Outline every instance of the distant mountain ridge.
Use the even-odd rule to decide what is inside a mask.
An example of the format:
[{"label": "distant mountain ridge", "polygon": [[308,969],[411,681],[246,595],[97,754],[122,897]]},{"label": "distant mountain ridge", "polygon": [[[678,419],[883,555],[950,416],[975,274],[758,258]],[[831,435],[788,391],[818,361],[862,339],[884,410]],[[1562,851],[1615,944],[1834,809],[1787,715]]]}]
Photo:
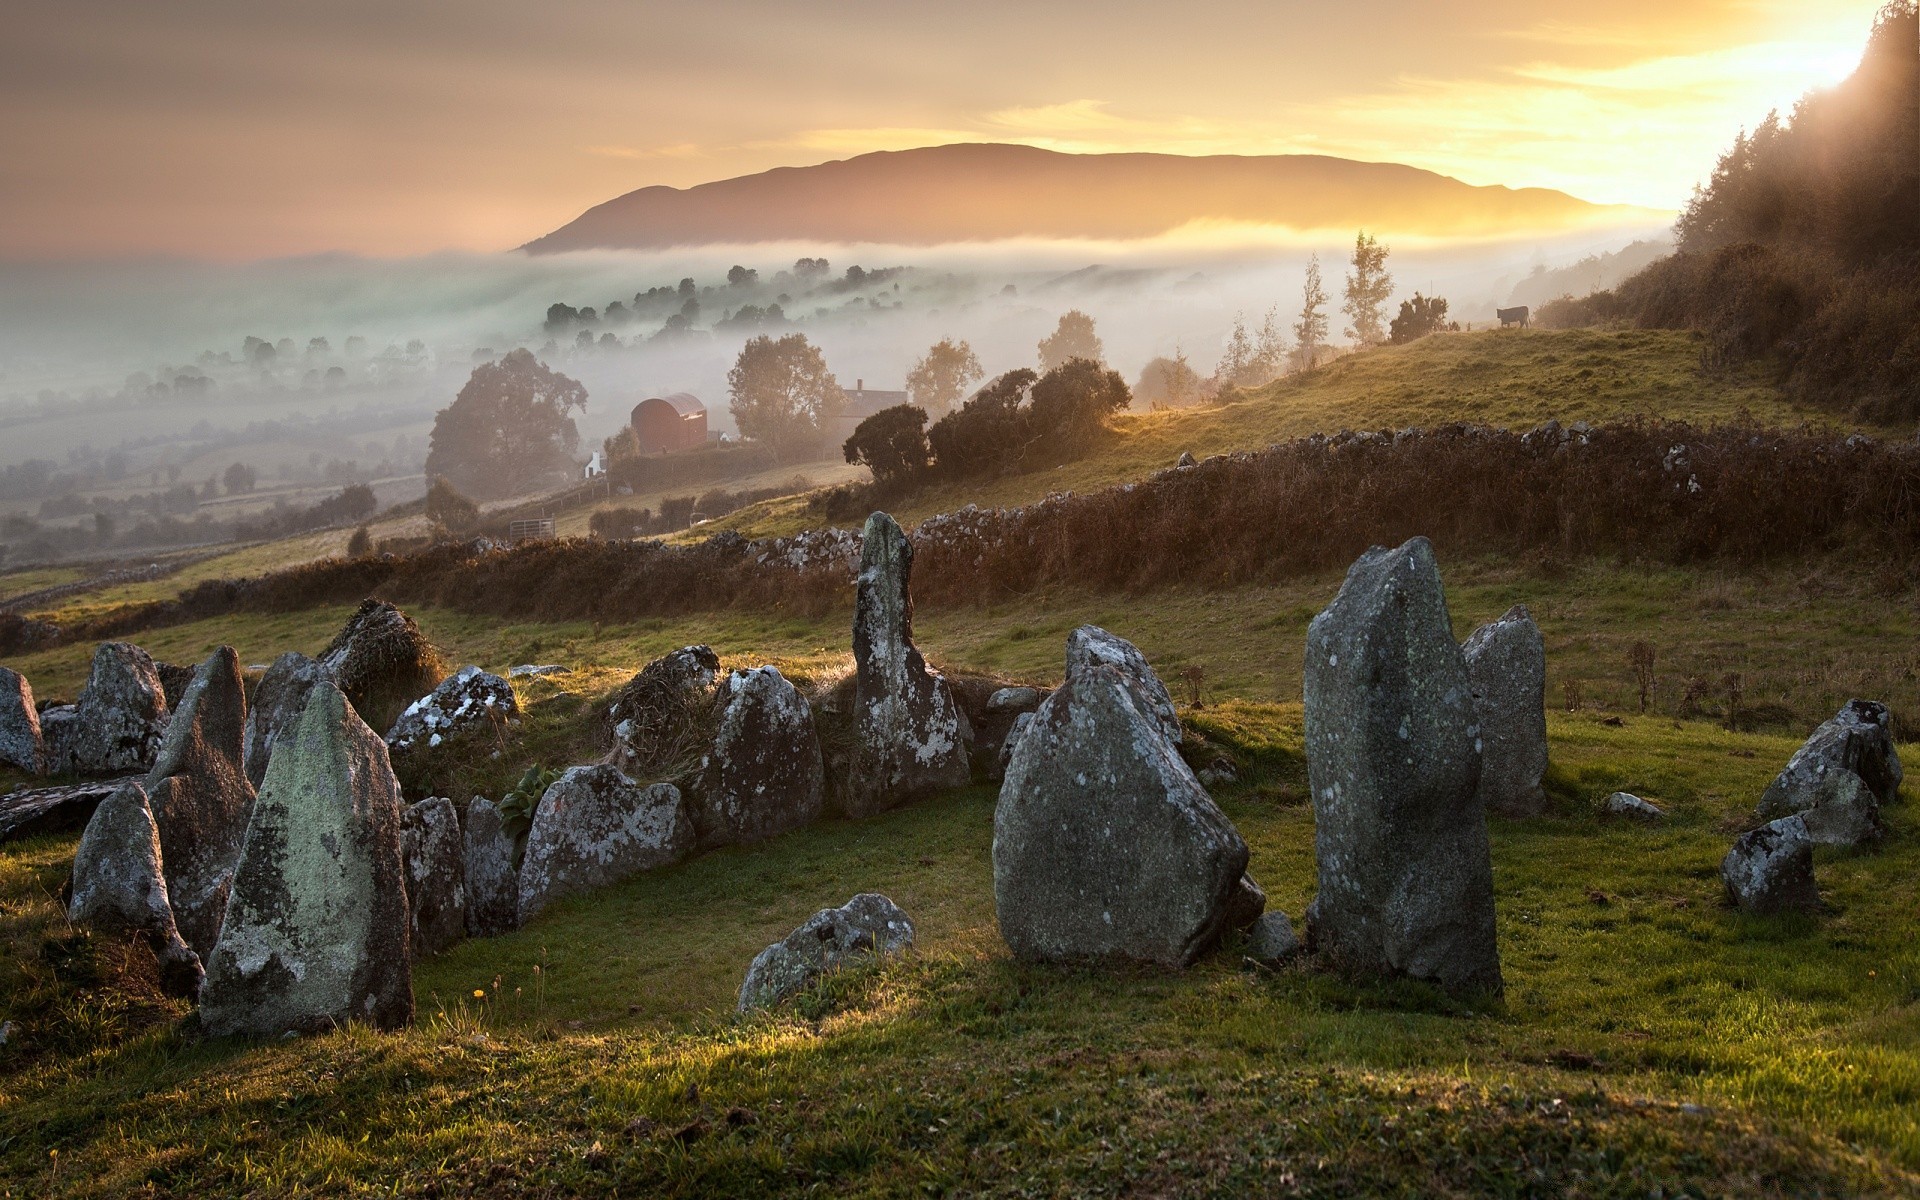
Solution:
[{"label": "distant mountain ridge", "polygon": [[1365,228],[1386,235],[1458,237],[1553,231],[1584,223],[1644,216],[1643,209],[1593,204],[1552,189],[1475,185],[1419,168],[1314,155],[1189,157],[1164,153],[1069,154],[1015,144],[958,144],[862,155],[812,166],[775,169],[686,188],[648,186],[593,207],[572,222],[520,248],[532,253],[785,241],[922,245],[1028,238],[1139,241],[1201,221],[1265,225],[1301,230]]}]

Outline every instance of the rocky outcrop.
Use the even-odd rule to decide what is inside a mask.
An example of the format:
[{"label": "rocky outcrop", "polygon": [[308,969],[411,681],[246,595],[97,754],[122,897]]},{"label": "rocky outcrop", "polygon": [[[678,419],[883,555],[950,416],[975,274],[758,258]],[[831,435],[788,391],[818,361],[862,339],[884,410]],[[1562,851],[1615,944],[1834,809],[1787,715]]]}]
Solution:
[{"label": "rocky outcrop", "polygon": [[401,753],[438,746],[447,740],[474,729],[496,730],[501,723],[517,719],[520,709],[509,681],[468,665],[436,686],[432,692],[409,705],[385,736],[391,751]]},{"label": "rocky outcrop", "polygon": [[344,693],[362,719],[375,728],[388,728],[408,704],[432,691],[443,676],[440,657],[413,619],[388,602],[370,599],[363,602],[339,634],[315,659],[328,678]]},{"label": "rocky outcrop", "polygon": [[1801,816],[1795,815],[1773,821],[1740,837],[1723,860],[1720,871],[1730,903],[1746,911],[1760,915],[1819,909],[1820,901],[1813,873],[1813,841]]},{"label": "rocky outcrop", "polygon": [[160,841],[167,886],[180,933],[203,959],[211,953],[220,931],[228,895],[256,794],[243,768],[246,701],[238,658],[232,647],[220,647],[197,670],[182,696],[145,787]]},{"label": "rocky outcrop", "polygon": [[466,900],[466,930],[473,937],[499,936],[519,927],[518,871],[515,862],[515,839],[506,831],[499,808],[487,799],[476,795],[468,804],[463,832],[463,876]]},{"label": "rocky outcrop", "polygon": [[963,786],[969,782],[971,730],[944,678],[928,667],[912,639],[911,543],[896,522],[884,512],[870,515],[863,533],[861,567],[857,582],[853,637],[856,665],[854,754],[841,801],[847,815],[858,817],[880,812],[932,792]]},{"label": "rocky outcrop", "polygon": [[458,814],[450,798],[432,797],[406,808],[402,814],[402,858],[404,863],[410,924],[409,945],[414,959],[439,954],[465,936],[467,927],[466,900],[464,881],[464,842]]},{"label": "rocky outcrop", "polygon": [[1428,541],[1417,537],[1396,550],[1371,549],[1353,565],[1333,602],[1309,624],[1305,662],[1305,744],[1315,821],[1318,891],[1307,913],[1308,945],[1354,970],[1411,976],[1456,993],[1501,992],[1488,833],[1478,791],[1480,760],[1476,712],[1462,650],[1454,641],[1440,577]]},{"label": "rocky outcrop", "polygon": [[993,852],[995,897],[1000,931],[1017,958],[1042,961],[1131,960],[1181,968],[1216,942],[1242,903],[1241,882],[1248,860],[1248,847],[1216,807],[1168,738],[1157,714],[1141,709],[1137,684],[1113,664],[1094,663],[1075,670],[1034,714],[1011,756],[995,813]]},{"label": "rocky outcrop", "polygon": [[407,896],[401,842],[401,799],[383,740],[362,722],[337,686],[325,682],[314,685],[302,715],[278,742],[256,801],[218,942],[209,960],[200,1005],[201,1026],[213,1036],[319,1030],[358,1020],[386,1030],[408,1024],[413,1012]]},{"label": "rocky outcrop", "polygon": [[603,765],[571,768],[544,793],[529,829],[518,882],[518,916],[523,925],[555,899],[604,887],[636,873],[675,863],[694,848],[695,834],[680,791],[671,784],[657,784],[643,789],[614,767]]},{"label": "rocky outcrop", "polygon": [[877,893],[864,893],[854,896],[845,906],[820,910],[781,941],[768,946],[751,963],[738,996],[737,1009],[743,1014],[757,1008],[772,1007],[826,974],[854,962],[895,955],[913,948],[915,931],[912,920],[887,897]]},{"label": "rocky outcrop", "polygon": [[675,650],[651,662],[615,694],[603,717],[611,764],[633,775],[648,776],[694,757],[702,751],[720,665],[718,657],[707,645],[692,645]]},{"label": "rocky outcrop", "polygon": [[287,652],[277,657],[264,673],[255,688],[245,731],[245,763],[248,779],[257,789],[264,778],[273,748],[280,736],[291,727],[305,709],[309,693],[315,684],[330,680],[327,672],[315,661],[295,652]]},{"label": "rocky outcrop", "polygon": [[41,724],[30,684],[19,672],[0,665],[0,763],[36,775],[45,773],[47,764]]},{"label": "rocky outcrop", "polygon": [[1856,776],[1879,805],[1895,801],[1904,773],[1892,740],[1890,710],[1882,703],[1857,699],[1849,701],[1835,716],[1818,727],[1764,792],[1756,813],[1763,821],[1811,810],[1819,800],[1823,784],[1836,772]]},{"label": "rocky outcrop", "polygon": [[1160,725],[1163,734],[1172,744],[1179,745],[1184,737],[1175,705],[1166,687],[1134,644],[1097,626],[1086,625],[1071,631],[1067,643],[1065,674],[1068,680],[1091,665],[1103,664],[1115,669],[1134,693],[1137,707]]},{"label": "rocky outcrop", "polygon": [[97,647],[88,681],[75,704],[71,729],[61,740],[64,759],[52,767],[97,775],[149,769],[155,760],[168,723],[169,714],[162,685],[151,658],[141,648],[125,642],[107,642]]},{"label": "rocky outcrop", "polygon": [[771,665],[732,674],[723,688],[724,706],[712,746],[703,760],[697,782],[693,785],[692,814],[698,844],[703,847],[758,841],[810,824],[821,816],[825,795],[825,772],[812,711],[806,699]]},{"label": "rocky outcrop", "polygon": [[105,931],[129,931],[142,935],[155,954],[163,987],[171,994],[188,997],[197,995],[203,975],[201,959],[179,934],[162,868],[160,840],[147,797],[139,781],[127,780],[98,806],[78,844],[72,870],[72,897],[68,912],[70,921]]},{"label": "rocky outcrop", "polygon": [[1546,798],[1542,782],[1549,758],[1545,714],[1545,651],[1541,632],[1524,605],[1514,605],[1504,616],[1475,630],[1462,648],[1480,729],[1482,757],[1479,791],[1484,809],[1507,816],[1532,817],[1545,812]]}]

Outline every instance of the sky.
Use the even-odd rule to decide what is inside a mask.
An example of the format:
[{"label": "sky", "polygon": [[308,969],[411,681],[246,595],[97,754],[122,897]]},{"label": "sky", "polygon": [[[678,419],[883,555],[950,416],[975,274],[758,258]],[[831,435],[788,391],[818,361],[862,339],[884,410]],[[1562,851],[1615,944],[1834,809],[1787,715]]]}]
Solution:
[{"label": "sky", "polygon": [[557,227],[592,205],[643,185],[680,185],[879,150],[962,141],[1016,142],[1075,152],[1320,153],[1422,166],[1474,183],[1556,187],[1588,200],[1675,210],[1738,130],[1852,70],[1878,0],[1593,0],[1569,6],[1531,0],[1286,2],[1282,0],[878,2],[874,0],[705,0],[697,4],[594,0],[166,0],[23,0],[10,5],[0,49],[0,263],[166,257],[235,262],[335,252],[396,258],[444,250],[503,251]]}]

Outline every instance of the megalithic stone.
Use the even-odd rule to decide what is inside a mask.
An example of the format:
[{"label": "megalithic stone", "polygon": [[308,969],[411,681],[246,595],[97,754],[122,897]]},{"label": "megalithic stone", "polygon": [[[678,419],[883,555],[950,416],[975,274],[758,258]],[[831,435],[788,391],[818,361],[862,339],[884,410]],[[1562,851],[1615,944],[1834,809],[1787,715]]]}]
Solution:
[{"label": "megalithic stone", "polygon": [[1374,547],[1353,564],[1336,598],[1309,626],[1305,666],[1305,742],[1315,815],[1319,890],[1308,911],[1309,944],[1352,969],[1429,980],[1451,993],[1499,993],[1503,984],[1496,940],[1490,850],[1484,813],[1477,791],[1481,769],[1480,736],[1464,658],[1454,636],[1431,544],[1418,536],[1393,551]]}]

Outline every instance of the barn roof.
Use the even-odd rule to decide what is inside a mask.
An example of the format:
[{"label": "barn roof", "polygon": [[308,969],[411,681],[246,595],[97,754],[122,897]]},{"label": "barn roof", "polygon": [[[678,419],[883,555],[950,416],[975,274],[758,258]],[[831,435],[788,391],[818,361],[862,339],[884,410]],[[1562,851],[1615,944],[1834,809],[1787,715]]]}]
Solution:
[{"label": "barn roof", "polygon": [[657,402],[665,403],[674,409],[677,414],[683,417],[705,414],[707,410],[704,404],[690,393],[679,392],[663,396],[651,397],[640,402],[641,405]]}]

